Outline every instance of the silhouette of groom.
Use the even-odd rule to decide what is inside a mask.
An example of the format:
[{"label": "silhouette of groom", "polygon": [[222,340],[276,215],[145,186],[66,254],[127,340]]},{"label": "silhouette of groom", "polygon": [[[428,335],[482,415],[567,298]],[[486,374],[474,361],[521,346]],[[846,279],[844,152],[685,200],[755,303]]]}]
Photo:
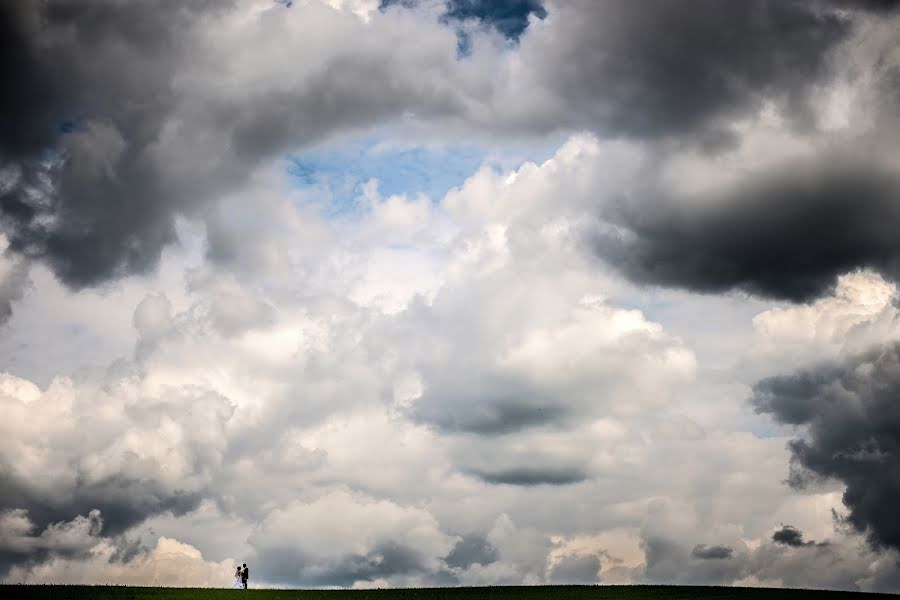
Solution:
[{"label": "silhouette of groom", "polygon": [[245,562],[242,567],[241,574],[241,578],[243,585],[243,589],[247,589],[248,586],[249,570]]}]

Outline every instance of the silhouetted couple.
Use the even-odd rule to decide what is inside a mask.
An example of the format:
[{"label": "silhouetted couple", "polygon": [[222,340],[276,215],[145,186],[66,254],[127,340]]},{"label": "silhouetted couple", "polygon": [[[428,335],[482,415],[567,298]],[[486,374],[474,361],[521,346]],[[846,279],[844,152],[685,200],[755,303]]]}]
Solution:
[{"label": "silhouetted couple", "polygon": [[247,584],[249,576],[249,570],[245,562],[242,567],[240,566],[236,568],[235,575],[235,580],[232,588],[241,589],[247,589]]}]

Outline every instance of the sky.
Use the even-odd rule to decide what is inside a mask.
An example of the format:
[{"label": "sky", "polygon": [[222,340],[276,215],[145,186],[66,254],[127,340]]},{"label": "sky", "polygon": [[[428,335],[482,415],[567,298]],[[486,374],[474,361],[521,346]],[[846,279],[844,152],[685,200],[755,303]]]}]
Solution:
[{"label": "sky", "polygon": [[248,563],[251,587],[367,587],[649,583],[769,586],[900,592],[900,8],[891,0],[648,0],[274,0],[167,2],[51,0],[0,4],[0,475],[0,582],[230,586],[235,564]]}]

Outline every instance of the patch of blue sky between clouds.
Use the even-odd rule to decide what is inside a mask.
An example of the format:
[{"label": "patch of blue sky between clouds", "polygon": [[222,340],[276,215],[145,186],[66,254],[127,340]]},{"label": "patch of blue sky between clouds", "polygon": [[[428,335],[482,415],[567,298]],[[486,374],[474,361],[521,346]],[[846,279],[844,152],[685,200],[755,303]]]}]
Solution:
[{"label": "patch of blue sky between clouds", "polygon": [[[440,16],[445,23],[458,23],[466,21],[476,21],[487,27],[492,27],[502,34],[511,41],[516,42],[528,26],[531,14],[540,19],[546,18],[547,12],[543,5],[542,0],[446,0],[444,13]],[[378,9],[383,10],[393,6],[412,8],[418,4],[420,0],[380,0]]]},{"label": "patch of blue sky between clouds", "polygon": [[289,156],[287,160],[287,172],[297,187],[311,193],[315,204],[320,205],[326,217],[351,214],[359,210],[358,199],[362,192],[361,186],[373,179],[377,180],[379,193],[383,197],[401,194],[411,198],[424,195],[437,204],[452,188],[460,186],[484,165],[499,170],[514,168],[526,160],[542,161],[552,156],[556,146],[518,147],[514,150],[494,149],[474,144],[436,145],[393,145],[385,143],[382,138],[366,138],[330,146],[326,146]]},{"label": "patch of blue sky between clouds", "polygon": [[[512,45],[518,44],[519,38],[527,28],[532,15],[539,19],[545,19],[547,12],[541,0],[446,0],[443,13],[440,18],[441,23],[455,26],[457,35],[457,58],[469,56],[472,49],[470,26],[495,29]],[[379,9],[383,11],[394,6],[414,8],[420,0],[380,0]]]}]

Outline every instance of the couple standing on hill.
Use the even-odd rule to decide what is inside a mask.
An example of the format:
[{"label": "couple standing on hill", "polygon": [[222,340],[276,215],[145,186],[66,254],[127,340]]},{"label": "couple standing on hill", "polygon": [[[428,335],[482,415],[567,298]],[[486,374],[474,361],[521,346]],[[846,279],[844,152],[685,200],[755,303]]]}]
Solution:
[{"label": "couple standing on hill", "polygon": [[236,568],[235,575],[235,580],[232,588],[241,589],[247,589],[247,583],[249,576],[249,570],[245,562],[242,567],[240,566]]}]

